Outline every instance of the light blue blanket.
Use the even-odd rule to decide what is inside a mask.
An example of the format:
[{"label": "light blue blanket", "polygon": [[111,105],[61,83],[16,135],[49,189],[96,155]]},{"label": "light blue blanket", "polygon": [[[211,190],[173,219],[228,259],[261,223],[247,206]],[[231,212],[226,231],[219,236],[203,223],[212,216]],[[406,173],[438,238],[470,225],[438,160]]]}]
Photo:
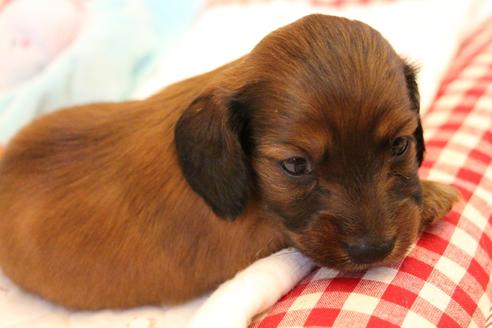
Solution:
[{"label": "light blue blanket", "polygon": [[0,143],[4,144],[23,126],[39,115],[68,106],[98,101],[121,101],[131,97],[136,86],[146,78],[162,55],[169,48],[200,8],[201,0],[99,0],[95,1],[87,0],[88,12],[87,20],[80,34],[74,43],[37,75],[13,89],[0,95]]}]

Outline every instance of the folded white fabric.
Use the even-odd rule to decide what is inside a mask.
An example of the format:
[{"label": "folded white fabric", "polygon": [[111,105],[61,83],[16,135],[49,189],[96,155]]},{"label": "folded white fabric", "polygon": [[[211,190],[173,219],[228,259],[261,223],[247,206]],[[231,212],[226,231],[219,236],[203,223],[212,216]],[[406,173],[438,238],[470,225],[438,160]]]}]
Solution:
[{"label": "folded white fabric", "polygon": [[293,248],[289,248],[276,253],[258,261],[239,273],[231,280],[221,285],[206,301],[195,314],[187,327],[191,328],[212,327],[218,328],[245,327],[253,316],[264,311],[274,304],[277,300],[291,289],[308,273],[314,268],[312,261]]},{"label": "folded white fabric", "polygon": [[24,328],[47,327],[53,328],[60,327],[80,328],[85,327],[97,328],[118,327],[141,328],[161,327],[172,328],[197,328],[208,327],[223,328],[245,327],[249,321],[254,315],[267,309],[292,288],[308,273],[315,267],[311,261],[294,249],[285,249],[258,261],[237,274],[234,278],[223,284],[214,292],[180,306],[172,307],[151,306],[122,311],[114,311],[110,310],[87,312],[70,311],[49,303],[35,296],[26,293],[18,288],[5,277],[0,274],[0,327],[11,327]]}]

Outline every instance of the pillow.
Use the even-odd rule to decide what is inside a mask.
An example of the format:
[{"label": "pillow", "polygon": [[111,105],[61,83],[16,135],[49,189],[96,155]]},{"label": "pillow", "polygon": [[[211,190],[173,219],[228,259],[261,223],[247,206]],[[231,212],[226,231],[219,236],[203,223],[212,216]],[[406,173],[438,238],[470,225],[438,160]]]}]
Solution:
[{"label": "pillow", "polygon": [[306,0],[211,0],[213,5],[206,6],[193,25],[183,36],[172,50],[162,55],[159,66],[151,80],[138,89],[134,96],[141,98],[147,97],[167,85],[179,80],[211,70],[225,63],[236,59],[248,52],[267,34],[273,30],[311,13],[319,13],[343,16],[363,21],[380,31],[400,54],[419,64],[421,69],[418,77],[421,88],[422,111],[427,110],[457,48],[462,34],[466,29],[470,20],[468,14],[475,3],[468,0],[457,0],[453,1],[439,0],[416,1],[410,0],[330,0],[326,1]]},{"label": "pillow", "polygon": [[313,326],[360,327],[483,327],[490,316],[492,289],[489,283],[492,270],[492,208],[490,204],[492,196],[492,86],[492,18],[463,43],[454,64],[439,91],[439,96],[423,119],[427,150],[427,155],[420,172],[423,178],[437,180],[454,185],[462,194],[463,202],[457,205],[451,213],[424,233],[412,251],[399,265],[375,269],[362,273],[342,273],[324,268],[315,270],[265,314],[250,326],[256,328]]}]

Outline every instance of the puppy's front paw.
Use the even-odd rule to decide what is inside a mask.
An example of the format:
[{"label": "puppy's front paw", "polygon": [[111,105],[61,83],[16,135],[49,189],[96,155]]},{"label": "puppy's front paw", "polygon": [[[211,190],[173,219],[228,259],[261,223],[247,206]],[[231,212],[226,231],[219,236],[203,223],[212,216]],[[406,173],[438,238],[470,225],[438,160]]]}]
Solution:
[{"label": "puppy's front paw", "polygon": [[445,184],[432,181],[425,180],[421,181],[422,191],[422,201],[421,214],[422,212],[421,231],[428,225],[434,222],[449,213],[454,204],[461,198],[460,193],[454,188]]}]

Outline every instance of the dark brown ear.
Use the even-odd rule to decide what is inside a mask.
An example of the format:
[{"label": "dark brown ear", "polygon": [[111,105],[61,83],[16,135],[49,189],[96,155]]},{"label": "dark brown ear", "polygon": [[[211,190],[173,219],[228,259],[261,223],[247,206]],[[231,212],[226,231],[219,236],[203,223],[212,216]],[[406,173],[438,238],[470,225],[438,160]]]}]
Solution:
[{"label": "dark brown ear", "polygon": [[247,120],[244,109],[235,101],[231,93],[221,91],[208,93],[194,100],[178,120],[175,130],[175,142],[180,166],[185,177],[193,190],[198,193],[219,217],[233,219],[240,215],[248,201],[250,177],[250,169],[242,144],[247,128]]},{"label": "dark brown ear", "polygon": [[[413,109],[419,114],[420,108],[420,97],[418,87],[416,80],[416,68],[408,63],[404,63],[404,73],[407,85],[408,92]],[[423,131],[421,123],[420,114],[419,115],[418,122],[418,126],[414,133],[415,138],[417,143],[417,159],[419,167],[422,163],[425,151],[425,145],[423,135]]]}]

